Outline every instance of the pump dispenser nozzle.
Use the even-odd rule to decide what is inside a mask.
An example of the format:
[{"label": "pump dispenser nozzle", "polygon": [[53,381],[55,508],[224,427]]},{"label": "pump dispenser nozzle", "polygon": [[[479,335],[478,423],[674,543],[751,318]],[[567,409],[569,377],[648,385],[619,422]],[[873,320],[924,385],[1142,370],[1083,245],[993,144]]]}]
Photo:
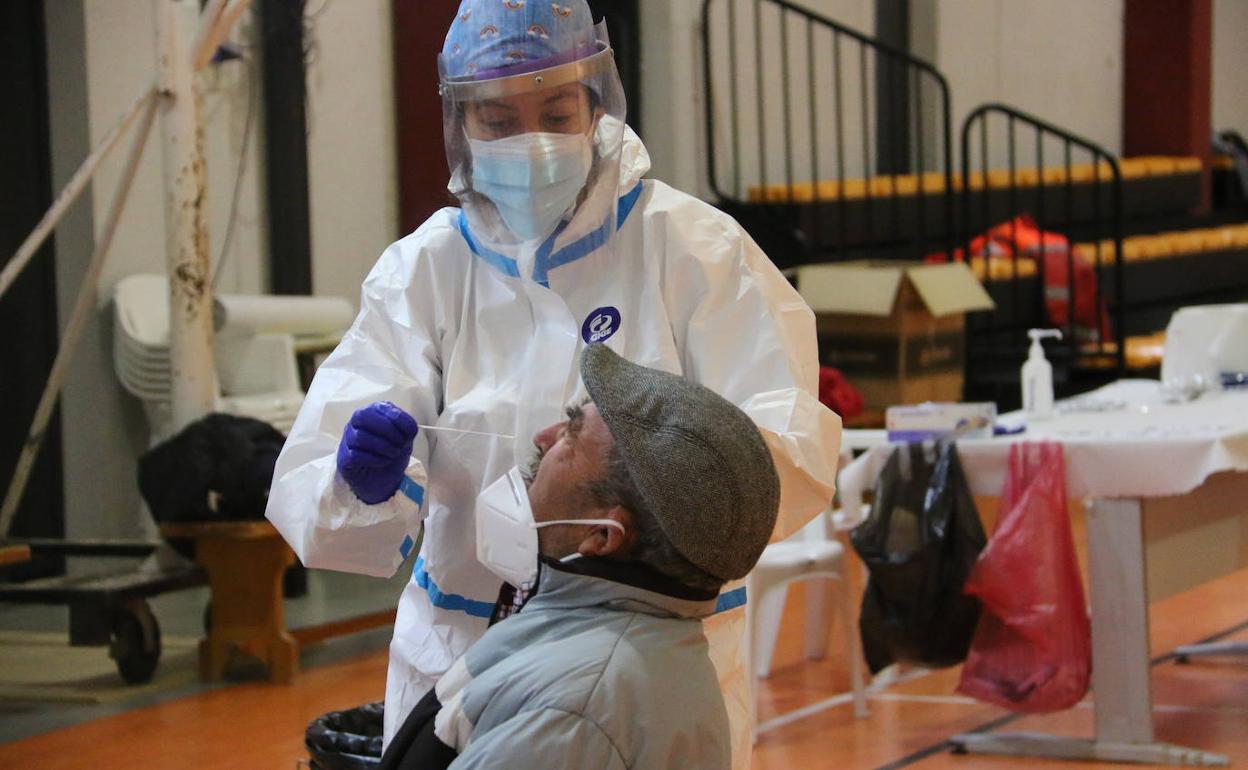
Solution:
[{"label": "pump dispenser nozzle", "polygon": [[1047,338],[1055,338],[1060,340],[1063,336],[1061,331],[1057,329],[1029,329],[1028,334],[1032,341],[1031,353],[1034,353],[1037,349],[1041,350],[1041,357],[1043,357],[1042,349],[1040,349],[1040,340]]}]

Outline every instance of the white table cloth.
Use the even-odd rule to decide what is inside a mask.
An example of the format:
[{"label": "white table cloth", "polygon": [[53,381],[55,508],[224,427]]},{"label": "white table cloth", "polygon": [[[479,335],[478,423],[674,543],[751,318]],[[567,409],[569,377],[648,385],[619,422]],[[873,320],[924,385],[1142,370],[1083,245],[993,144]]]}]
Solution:
[{"label": "white table cloth", "polygon": [[[1079,411],[1062,413],[1049,420],[1032,422],[1022,434],[958,442],[959,455],[975,495],[996,496],[1002,488],[1010,444],[1019,441],[1057,441],[1064,447],[1069,495],[1075,498],[1134,498],[1182,495],[1201,485],[1210,475],[1223,471],[1248,471],[1248,390],[1209,392],[1191,403],[1169,404],[1163,402],[1157,380],[1123,380],[1072,400],[1075,404],[1103,405],[1122,404],[1123,408],[1112,411]],[[838,480],[843,511],[860,511],[862,494],[873,485],[894,447],[879,443],[841,470]],[[1009,426],[1023,423],[1021,413],[1004,414],[999,423]]]}]

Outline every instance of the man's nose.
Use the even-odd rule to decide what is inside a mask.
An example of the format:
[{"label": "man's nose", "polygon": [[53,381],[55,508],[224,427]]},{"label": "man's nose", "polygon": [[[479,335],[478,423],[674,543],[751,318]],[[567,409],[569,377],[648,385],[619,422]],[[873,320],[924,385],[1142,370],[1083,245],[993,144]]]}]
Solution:
[{"label": "man's nose", "polygon": [[557,441],[559,432],[563,423],[555,423],[538,432],[534,439],[534,444],[541,452],[545,453]]}]

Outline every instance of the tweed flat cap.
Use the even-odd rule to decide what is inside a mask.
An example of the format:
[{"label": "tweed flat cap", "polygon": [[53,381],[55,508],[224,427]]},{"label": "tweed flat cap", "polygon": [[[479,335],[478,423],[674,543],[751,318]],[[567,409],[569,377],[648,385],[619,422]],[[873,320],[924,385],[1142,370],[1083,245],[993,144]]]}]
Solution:
[{"label": "tweed flat cap", "polygon": [[745,413],[713,391],[678,376],[630,363],[603,344],[594,344],[583,352],[580,371],[589,393],[615,441],[637,489],[677,551],[692,564],[725,581],[743,578],[753,567],[769,540],[777,517],[780,493],[779,480],[768,449],[755,424]]}]

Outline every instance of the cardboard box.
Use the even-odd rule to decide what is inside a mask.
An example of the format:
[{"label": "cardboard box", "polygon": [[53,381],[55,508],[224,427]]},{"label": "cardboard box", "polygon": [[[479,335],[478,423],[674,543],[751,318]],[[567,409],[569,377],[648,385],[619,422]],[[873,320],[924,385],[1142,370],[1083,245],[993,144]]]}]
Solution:
[{"label": "cardboard box", "polygon": [[965,358],[965,312],[994,309],[992,300],[965,263],[926,265],[914,263],[862,261],[802,267],[796,273],[797,289],[816,314],[821,363],[839,368],[862,393],[869,409],[931,401],[961,401]]}]

